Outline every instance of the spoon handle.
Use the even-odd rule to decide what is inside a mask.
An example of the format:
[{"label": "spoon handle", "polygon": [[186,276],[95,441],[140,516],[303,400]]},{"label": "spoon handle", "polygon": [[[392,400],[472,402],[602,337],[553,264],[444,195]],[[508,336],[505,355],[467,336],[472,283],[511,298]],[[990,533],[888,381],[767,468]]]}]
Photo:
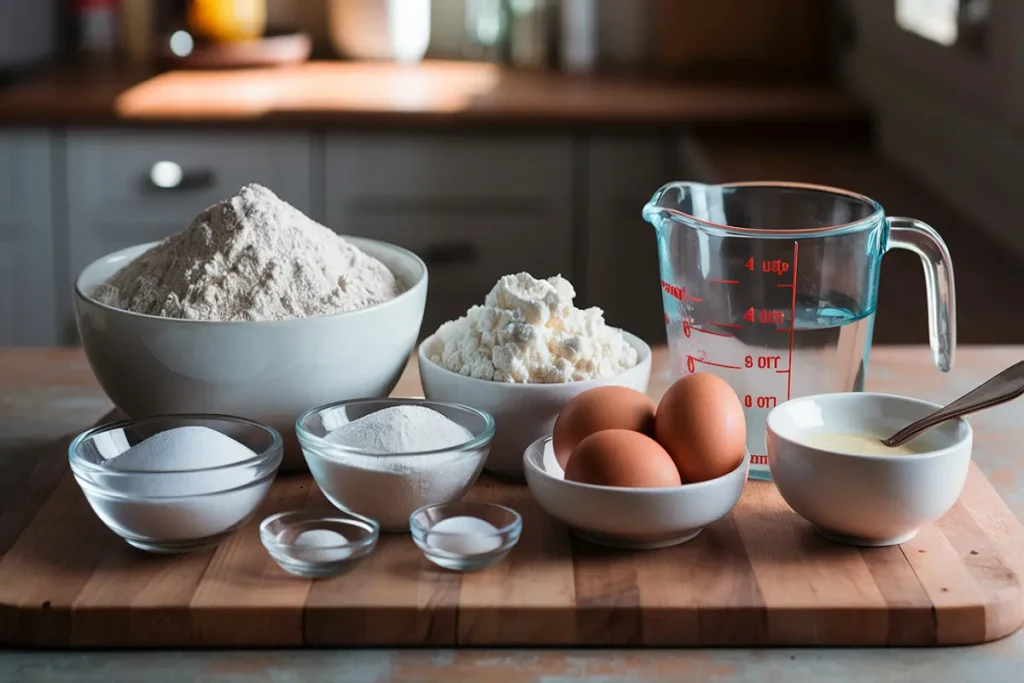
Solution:
[{"label": "spoon handle", "polygon": [[980,386],[942,408],[902,429],[891,437],[882,441],[888,447],[898,446],[921,432],[941,422],[984,409],[1012,400],[1024,394],[1024,361],[1021,361],[1001,372]]}]

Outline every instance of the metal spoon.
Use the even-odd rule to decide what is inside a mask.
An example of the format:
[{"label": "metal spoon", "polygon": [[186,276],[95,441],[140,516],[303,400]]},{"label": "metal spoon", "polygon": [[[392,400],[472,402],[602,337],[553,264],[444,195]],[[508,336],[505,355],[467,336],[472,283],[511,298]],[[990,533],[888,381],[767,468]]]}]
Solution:
[{"label": "metal spoon", "polygon": [[968,393],[929,415],[912,423],[887,439],[881,441],[887,447],[898,446],[927,429],[946,421],[1007,402],[1024,394],[1024,360],[1006,369]]}]

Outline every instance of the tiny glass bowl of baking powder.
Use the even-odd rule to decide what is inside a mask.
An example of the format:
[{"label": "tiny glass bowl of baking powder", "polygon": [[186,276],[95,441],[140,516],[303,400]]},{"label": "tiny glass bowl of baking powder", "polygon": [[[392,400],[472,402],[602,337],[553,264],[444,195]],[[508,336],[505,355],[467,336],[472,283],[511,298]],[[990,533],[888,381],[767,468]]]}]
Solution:
[{"label": "tiny glass bowl of baking powder", "polygon": [[409,531],[409,514],[420,507],[451,502],[462,498],[480,475],[494,432],[494,420],[488,413],[463,405],[415,399],[361,399],[339,402],[313,408],[300,416],[296,423],[296,432],[310,471],[325,496],[336,507],[375,520],[383,531]]},{"label": "tiny glass bowl of baking powder", "polygon": [[363,558],[373,552],[379,538],[379,526],[375,521],[344,511],[332,509],[306,509],[277,513],[266,518],[260,525],[260,540],[271,556],[283,570],[294,575],[309,578],[325,578],[340,575],[351,569]]},{"label": "tiny glass bowl of baking powder", "polygon": [[522,529],[522,518],[515,510],[498,504],[472,501],[460,501],[455,503],[424,507],[414,512],[410,517],[410,524],[413,540],[429,560],[444,568],[464,572],[481,570],[492,566],[504,558],[519,540]]},{"label": "tiny glass bowl of baking powder", "polygon": [[102,425],[80,434],[68,447],[71,471],[95,513],[105,525],[137,549],[157,553],[179,553],[215,545],[250,520],[271,487],[284,453],[281,435],[273,428],[239,417],[195,414],[143,418]]}]

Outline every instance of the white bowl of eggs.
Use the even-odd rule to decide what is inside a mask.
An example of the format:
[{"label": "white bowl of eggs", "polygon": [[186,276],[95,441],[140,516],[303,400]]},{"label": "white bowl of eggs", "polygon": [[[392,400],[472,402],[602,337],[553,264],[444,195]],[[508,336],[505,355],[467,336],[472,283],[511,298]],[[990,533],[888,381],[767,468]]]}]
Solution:
[{"label": "white bowl of eggs", "polygon": [[663,548],[693,539],[707,526],[728,515],[739,500],[747,478],[751,454],[745,449],[745,426],[741,402],[726,382],[712,375],[697,372],[676,382],[657,405],[646,394],[624,387],[607,386],[591,389],[574,398],[560,413],[551,436],[536,440],[524,453],[523,462],[527,484],[540,506],[579,536],[601,545],[633,549]]}]

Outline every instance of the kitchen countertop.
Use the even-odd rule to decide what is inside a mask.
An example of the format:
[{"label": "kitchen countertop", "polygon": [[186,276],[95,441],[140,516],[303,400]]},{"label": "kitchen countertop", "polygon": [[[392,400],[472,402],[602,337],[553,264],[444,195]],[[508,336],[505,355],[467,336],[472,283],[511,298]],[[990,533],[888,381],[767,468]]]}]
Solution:
[{"label": "kitchen countertop", "polygon": [[[905,681],[940,683],[1018,680],[1024,660],[1024,629],[998,642],[967,648],[876,649],[550,650],[263,650],[257,651],[47,652],[0,649],[0,681],[83,681],[144,680],[155,683],[201,680],[214,683],[248,680],[312,683],[323,681],[440,681],[492,679],[525,683],[560,683],[584,679],[612,683],[693,680],[727,683],[874,681],[878,683]],[[0,350],[0,515],[20,482],[32,469],[32,450],[63,434],[83,430],[112,407],[99,389],[80,350]],[[946,377],[931,366],[929,350],[920,346],[880,347],[873,348],[867,388],[946,402],[962,394],[1024,356],[1024,346],[960,346],[954,371]],[[1019,519],[1024,517],[1024,461],[1019,454],[1024,435],[1019,403],[1012,403],[970,417],[975,430],[974,458]],[[664,386],[665,349],[656,350],[652,392]],[[411,365],[396,393],[415,393],[419,382]]]},{"label": "kitchen countertop", "polygon": [[778,85],[755,86],[670,82],[621,77],[573,77],[554,72],[510,69],[487,63],[428,61],[416,67],[357,62],[311,62],[291,67],[212,71],[169,71],[153,75],[120,71],[110,72],[56,71],[0,90],[0,125],[147,123],[277,123],[298,125],[364,123],[395,125],[493,124],[622,125],[832,121],[853,122],[862,121],[866,112],[847,95],[826,86]]}]

